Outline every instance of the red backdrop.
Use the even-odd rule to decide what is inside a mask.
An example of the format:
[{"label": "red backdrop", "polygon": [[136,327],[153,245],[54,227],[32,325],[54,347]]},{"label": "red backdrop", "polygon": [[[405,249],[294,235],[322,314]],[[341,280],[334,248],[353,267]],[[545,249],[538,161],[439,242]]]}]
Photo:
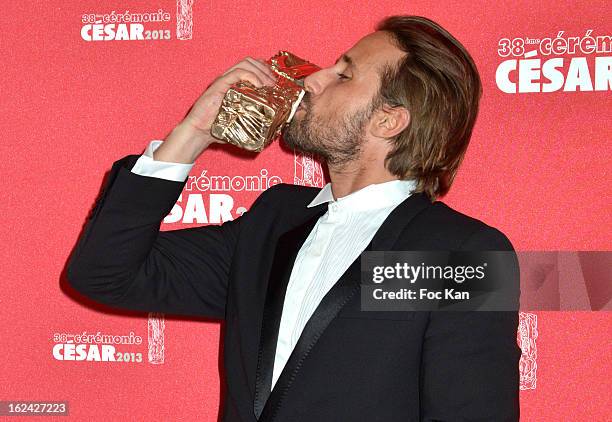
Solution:
[{"label": "red backdrop", "polygon": [[[610,250],[612,236],[609,199],[611,54],[609,33],[612,14],[606,2],[576,1],[440,2],[415,1],[275,2],[160,0],[46,2],[24,0],[5,4],[0,19],[2,23],[1,146],[3,190],[0,252],[3,277],[0,289],[1,321],[0,400],[66,400],[73,420],[119,419],[216,421],[219,399],[219,323],[130,313],[118,314],[76,297],[63,280],[64,265],[100,187],[104,175],[114,161],[128,154],[140,154],[150,140],[164,138],[212,79],[245,56],[268,58],[282,48],[326,67],[389,14],[424,15],[442,24],[468,48],[479,67],[484,87],[481,110],[468,152],[450,194],[441,200],[463,212],[501,229],[519,250]],[[528,363],[520,395],[523,420],[606,420],[610,413],[610,346],[611,318],[608,312],[534,312],[522,316],[530,328],[522,338]],[[241,190],[241,181],[252,175],[264,186],[272,180],[293,183],[303,169],[295,164],[294,156],[274,144],[259,155],[246,154],[228,146],[208,150],[193,168],[192,176],[230,176],[233,188],[219,191],[198,188],[195,178],[178,203],[182,219],[162,226],[164,230],[217,222],[229,216],[218,211],[219,204],[229,207],[231,219],[250,206],[261,190]],[[90,349],[111,343],[129,362],[100,361]],[[84,344],[92,360],[70,360],[70,346],[58,349],[58,344]]]}]

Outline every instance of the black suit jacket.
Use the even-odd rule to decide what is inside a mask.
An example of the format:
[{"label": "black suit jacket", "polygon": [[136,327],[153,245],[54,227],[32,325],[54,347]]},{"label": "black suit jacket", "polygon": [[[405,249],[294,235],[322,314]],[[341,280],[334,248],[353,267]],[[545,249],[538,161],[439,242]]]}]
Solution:
[{"label": "black suit jacket", "polygon": [[[519,348],[516,341],[518,312],[360,312],[360,259],[356,260],[326,295],[306,325],[274,389],[270,391],[275,349],[285,291],[296,254],[319,217],[326,211],[327,204],[306,208],[320,189],[281,184],[264,191],[243,216],[220,225],[159,232],[160,222],[169,212],[185,184],[138,175],[130,172],[138,156],[130,155],[115,163],[68,264],[68,281],[77,290],[96,301],[120,308],[225,319],[224,358],[227,391],[224,407],[225,422],[286,421],[387,421],[518,421],[519,409]],[[498,230],[454,210],[441,202],[431,202],[422,194],[413,194],[392,211],[367,248],[373,250],[513,250],[510,241]]]}]

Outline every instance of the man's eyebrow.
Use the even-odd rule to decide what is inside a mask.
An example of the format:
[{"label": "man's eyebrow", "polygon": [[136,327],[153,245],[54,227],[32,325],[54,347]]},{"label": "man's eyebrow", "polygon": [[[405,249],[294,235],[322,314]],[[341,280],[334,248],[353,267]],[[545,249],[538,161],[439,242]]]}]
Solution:
[{"label": "man's eyebrow", "polygon": [[336,60],[335,64],[342,60],[346,62],[349,66],[357,67],[354,62],[353,58],[347,55],[347,54],[343,54]]}]

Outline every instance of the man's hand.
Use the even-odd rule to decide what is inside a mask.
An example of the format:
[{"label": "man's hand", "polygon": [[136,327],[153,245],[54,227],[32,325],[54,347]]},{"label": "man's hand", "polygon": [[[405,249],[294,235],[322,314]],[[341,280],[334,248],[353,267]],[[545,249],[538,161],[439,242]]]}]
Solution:
[{"label": "man's hand", "polygon": [[211,127],[221,105],[222,100],[230,86],[239,81],[247,81],[258,87],[275,84],[277,76],[263,59],[254,59],[250,57],[246,57],[215,79],[193,105],[187,115],[173,130],[163,143],[154,153],[154,160],[179,163],[193,163],[210,144],[224,142],[212,136],[210,132]]}]

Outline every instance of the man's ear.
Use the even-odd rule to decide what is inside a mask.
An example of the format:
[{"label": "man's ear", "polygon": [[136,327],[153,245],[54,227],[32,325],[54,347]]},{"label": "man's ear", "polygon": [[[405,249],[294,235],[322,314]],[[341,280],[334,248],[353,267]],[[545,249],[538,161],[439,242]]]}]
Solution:
[{"label": "man's ear", "polygon": [[392,138],[403,131],[410,124],[410,114],[407,108],[400,106],[391,106],[387,104],[383,104],[374,114],[373,118],[371,121],[371,133],[375,136],[381,138]]}]

